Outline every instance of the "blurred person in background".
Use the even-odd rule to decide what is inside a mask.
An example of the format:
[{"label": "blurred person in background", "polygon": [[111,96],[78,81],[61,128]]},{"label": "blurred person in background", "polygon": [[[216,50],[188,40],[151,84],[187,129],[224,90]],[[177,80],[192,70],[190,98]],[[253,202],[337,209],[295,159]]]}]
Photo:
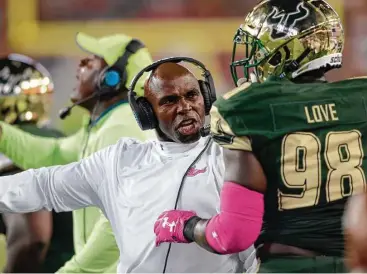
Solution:
[{"label": "blurred person in background", "polygon": [[[18,273],[31,272],[40,272],[49,273],[57,271],[73,254],[72,229],[72,213],[57,213],[42,210],[37,212],[26,214],[1,214],[0,229],[1,233],[6,234],[7,250],[7,258],[4,272]],[[14,125],[23,130],[39,136],[54,137],[54,138],[63,137],[62,133],[48,127],[48,110],[50,102],[50,95],[53,91],[53,84],[49,73],[41,64],[24,55],[12,54],[0,59],[0,120],[6,123]],[[0,153],[0,176],[14,175],[22,170],[7,157]]]},{"label": "blurred person in background", "polygon": [[[71,96],[72,106],[64,109],[60,113],[60,118],[65,118],[74,106],[79,105],[90,112],[90,116],[86,119],[83,127],[74,135],[61,139],[37,137],[5,123],[1,123],[1,132],[0,151],[7,155],[18,166],[24,169],[39,168],[45,166],[66,164],[80,160],[99,150],[115,143],[122,137],[132,137],[141,140],[154,136],[147,132],[140,131],[127,100],[127,85],[136,73],[152,62],[149,52],[141,42],[128,36],[120,34],[104,37],[98,39],[83,33],[77,33],[76,38],[77,44],[91,55],[81,60],[77,73],[78,84]],[[87,272],[92,273],[115,272],[119,254],[115,239],[108,221],[97,207],[89,207],[73,211],[74,240],[75,255],[58,272],[70,273]],[[144,79],[138,83],[137,88],[143,90]]]}]

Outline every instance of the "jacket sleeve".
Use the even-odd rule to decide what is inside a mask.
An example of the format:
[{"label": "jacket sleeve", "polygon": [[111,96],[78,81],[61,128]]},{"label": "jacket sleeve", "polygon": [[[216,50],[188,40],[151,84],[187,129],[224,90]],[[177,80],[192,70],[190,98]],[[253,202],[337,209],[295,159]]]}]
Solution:
[{"label": "jacket sleeve", "polygon": [[[116,241],[109,222],[101,212],[100,220],[95,225],[91,234],[83,248],[78,254],[74,255],[71,260],[66,263],[58,272],[61,273],[99,273],[109,271],[115,266],[119,258],[119,250],[117,246]],[[98,148],[102,148],[114,144],[123,136],[134,136],[142,135],[142,131],[138,132],[137,131],[120,124],[109,128],[102,134],[98,137]]]},{"label": "jacket sleeve", "polygon": [[89,206],[93,206],[102,207],[101,199],[98,194],[100,186],[107,186],[108,174],[106,167],[113,164],[115,146],[111,146],[103,150],[93,154],[89,157],[77,162],[62,166],[58,166],[36,169],[32,169],[10,176],[6,176],[0,177],[0,212],[4,212],[25,213],[38,211],[43,209],[59,211],[69,211]]},{"label": "jacket sleeve", "polygon": [[57,273],[104,273],[112,271],[116,274],[116,269],[110,269],[116,267],[119,257],[119,251],[109,222],[102,213],[100,218],[96,224],[83,249],[71,258]]},{"label": "jacket sleeve", "polygon": [[0,147],[0,152],[4,154],[14,162],[19,167],[23,169],[38,168],[45,166],[60,165],[70,163],[78,160],[78,152],[80,151],[79,147],[81,146],[83,132],[81,131],[69,137],[61,138],[53,138],[36,136],[23,131],[11,125],[1,122],[0,123],[1,128]]}]

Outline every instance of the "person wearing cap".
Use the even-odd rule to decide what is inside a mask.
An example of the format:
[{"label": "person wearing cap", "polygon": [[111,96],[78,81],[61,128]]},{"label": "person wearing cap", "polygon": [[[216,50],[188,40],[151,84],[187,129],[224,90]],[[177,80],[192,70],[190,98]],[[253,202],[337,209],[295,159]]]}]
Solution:
[{"label": "person wearing cap", "polygon": [[[90,115],[84,122],[82,128],[74,135],[60,139],[39,137],[25,132],[13,126],[0,122],[0,151],[12,160],[15,164],[23,169],[37,168],[54,165],[63,165],[80,160],[99,150],[115,143],[122,137],[131,137],[141,140],[153,137],[153,133],[141,131],[135,119],[127,100],[127,86],[138,71],[153,62],[147,49],[141,42],[126,35],[120,34],[99,38],[95,38],[83,33],[78,33],[75,38],[79,47],[90,55],[81,60],[77,72],[78,83],[71,96],[72,106],[63,110],[60,115],[63,119],[70,111],[73,106],[78,105],[89,111]],[[89,207],[73,211],[74,243],[75,255],[57,272],[72,273],[88,272],[92,273],[115,272],[119,254],[117,246],[109,223],[100,210],[96,207]],[[138,89],[143,90],[144,78],[138,84]]]}]

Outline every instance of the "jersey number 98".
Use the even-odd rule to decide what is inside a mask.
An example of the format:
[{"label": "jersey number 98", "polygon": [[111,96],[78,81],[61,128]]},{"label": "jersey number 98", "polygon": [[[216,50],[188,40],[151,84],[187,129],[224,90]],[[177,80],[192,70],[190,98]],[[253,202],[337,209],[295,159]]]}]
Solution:
[{"label": "jersey number 98", "polygon": [[[283,139],[282,144],[281,174],[284,185],[278,192],[278,200],[279,210],[284,210],[314,206],[319,203],[321,191],[326,191],[326,201],[330,202],[342,199],[356,193],[364,191],[366,180],[364,172],[361,167],[364,156],[361,139],[361,133],[355,129],[351,131],[335,132],[329,132],[324,141],[325,148],[322,147],[320,139],[312,133],[306,132],[298,132],[286,135]],[[322,172],[327,172],[326,183],[325,187],[322,187]]]}]

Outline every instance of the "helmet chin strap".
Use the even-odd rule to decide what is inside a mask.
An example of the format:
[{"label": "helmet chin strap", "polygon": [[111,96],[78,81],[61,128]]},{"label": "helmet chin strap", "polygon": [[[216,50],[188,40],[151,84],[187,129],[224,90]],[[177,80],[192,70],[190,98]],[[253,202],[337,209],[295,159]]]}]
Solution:
[{"label": "helmet chin strap", "polygon": [[239,78],[237,82],[237,85],[238,87],[246,83],[247,82],[253,83],[257,83],[258,82],[258,78],[255,72],[251,72],[249,75],[249,82],[248,79],[244,78]]},{"label": "helmet chin strap", "polygon": [[258,77],[256,73],[257,72],[251,72],[250,75],[250,79],[251,83],[257,83],[258,81]]},{"label": "helmet chin strap", "polygon": [[247,79],[245,78],[239,78],[237,82],[237,85],[238,87],[247,82]]}]

